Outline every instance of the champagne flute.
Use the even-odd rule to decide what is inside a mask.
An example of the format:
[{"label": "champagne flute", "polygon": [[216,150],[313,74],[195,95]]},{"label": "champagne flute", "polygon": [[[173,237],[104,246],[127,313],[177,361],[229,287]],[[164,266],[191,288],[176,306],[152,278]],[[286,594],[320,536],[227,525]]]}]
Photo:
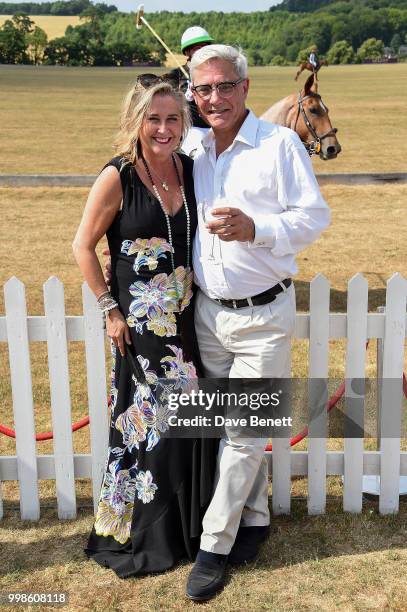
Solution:
[{"label": "champagne flute", "polygon": [[[207,200],[203,200],[201,208],[202,216],[204,223],[206,224],[217,219],[212,214],[213,204]],[[214,244],[215,236],[216,235],[212,234],[212,240],[211,247],[208,259],[213,261],[215,259],[214,254]]]},{"label": "champagne flute", "polygon": [[[217,208],[222,208],[227,206],[227,201],[225,197],[219,196],[211,202],[203,199],[201,210],[203,219],[205,224],[214,221],[221,219],[226,217],[218,216],[214,216],[212,213],[213,210]],[[214,252],[215,234],[212,234],[212,243],[210,253],[207,260],[215,260]]]}]

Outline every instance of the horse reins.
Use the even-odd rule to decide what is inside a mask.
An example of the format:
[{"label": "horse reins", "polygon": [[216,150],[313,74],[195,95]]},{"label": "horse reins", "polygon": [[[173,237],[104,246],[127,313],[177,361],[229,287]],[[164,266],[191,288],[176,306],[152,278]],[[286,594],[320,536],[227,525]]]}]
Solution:
[{"label": "horse reins", "polygon": [[321,96],[318,94],[313,92],[303,97],[299,91],[298,98],[298,109],[294,127],[295,132],[300,112],[302,116],[305,124],[314,139],[313,141],[309,143],[305,141],[302,141],[309,155],[319,154],[321,149],[321,142],[324,138],[337,134],[337,128],[332,128],[321,136],[318,135],[310,120],[309,119],[303,106],[303,101],[309,98],[318,98],[322,102]]}]

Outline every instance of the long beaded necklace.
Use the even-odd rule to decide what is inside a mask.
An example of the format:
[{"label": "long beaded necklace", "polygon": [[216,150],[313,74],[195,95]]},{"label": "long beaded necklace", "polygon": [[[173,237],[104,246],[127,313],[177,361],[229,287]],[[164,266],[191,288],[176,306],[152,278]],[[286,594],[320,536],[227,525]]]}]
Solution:
[{"label": "long beaded necklace", "polygon": [[[171,226],[170,220],[170,216],[166,210],[162,199],[155,184],[150,169],[143,155],[141,157],[143,164],[152,186],[155,196],[159,203],[165,217],[167,225],[168,237],[168,241],[171,247],[170,255],[172,268],[173,272],[174,284],[178,305],[180,312],[183,296],[179,293],[178,282],[176,277],[175,268],[174,251]],[[190,215],[184,189],[176,162],[174,154],[172,154],[172,159],[177,177],[185,211],[187,223],[187,246],[186,271],[182,289],[182,294],[184,293],[185,285],[185,281],[188,281],[190,269],[190,245],[191,241],[190,230]]]},{"label": "long beaded necklace", "polygon": [[165,190],[167,192],[169,191],[168,182],[167,183],[168,177],[168,176],[163,180],[154,169],[153,172],[159,180],[160,183],[164,191]]}]

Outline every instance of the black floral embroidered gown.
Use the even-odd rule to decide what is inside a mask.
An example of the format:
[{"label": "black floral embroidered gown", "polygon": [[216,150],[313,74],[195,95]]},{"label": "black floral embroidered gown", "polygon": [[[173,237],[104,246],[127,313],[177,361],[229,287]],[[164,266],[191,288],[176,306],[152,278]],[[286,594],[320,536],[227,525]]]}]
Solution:
[{"label": "black floral embroidered gown", "polygon": [[[172,234],[175,276],[171,261],[166,219],[158,201],[143,184],[133,167],[116,156],[107,165],[114,165],[120,172],[123,194],[123,204],[107,233],[112,262],[111,292],[118,302],[130,328],[133,352],[145,373],[147,384],[137,382],[127,361],[112,344],[111,412],[108,455],[96,518],[85,552],[101,565],[112,568],[122,579],[134,575],[167,570],[183,557],[193,558],[198,549],[202,517],[211,494],[216,455],[215,440],[161,438],[161,434],[168,428],[168,415],[164,405],[156,401],[158,379],[184,380],[197,377],[199,358],[193,322],[192,272],[187,270],[187,220],[184,206],[170,219]],[[183,167],[184,185],[190,215],[192,240],[197,224],[196,204],[192,178],[192,159],[180,154]],[[181,313],[176,312],[177,294],[174,281],[178,280],[178,297],[182,298]]]}]

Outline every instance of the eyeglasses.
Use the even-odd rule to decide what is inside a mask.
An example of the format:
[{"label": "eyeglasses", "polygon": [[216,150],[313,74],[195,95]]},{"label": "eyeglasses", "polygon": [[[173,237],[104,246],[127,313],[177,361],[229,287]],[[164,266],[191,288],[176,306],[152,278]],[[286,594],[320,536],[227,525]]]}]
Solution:
[{"label": "eyeglasses", "polygon": [[147,89],[159,83],[167,83],[171,85],[174,89],[178,89],[178,83],[176,79],[170,76],[165,74],[161,76],[151,73],[145,73],[137,76],[136,82],[146,89]]},{"label": "eyeglasses", "polygon": [[227,98],[232,96],[234,92],[235,87],[242,82],[246,80],[245,78],[241,78],[240,80],[234,81],[221,82],[216,84],[211,85],[207,84],[194,86],[190,89],[194,92],[198,94],[198,96],[205,100],[211,99],[212,91],[216,89],[217,93],[220,97]]}]

